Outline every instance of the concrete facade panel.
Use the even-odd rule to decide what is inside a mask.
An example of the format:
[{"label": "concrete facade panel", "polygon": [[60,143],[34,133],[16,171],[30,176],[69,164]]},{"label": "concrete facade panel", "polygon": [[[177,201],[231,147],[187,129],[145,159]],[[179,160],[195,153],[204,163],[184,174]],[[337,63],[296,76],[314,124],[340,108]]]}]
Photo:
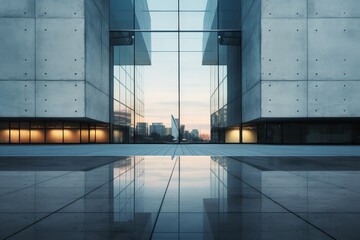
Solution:
[{"label": "concrete facade panel", "polygon": [[[243,26],[245,22],[248,18],[249,13],[252,12],[249,10],[253,7],[256,8],[259,10],[260,10],[261,2],[259,1],[248,0],[245,0],[241,1],[241,22]],[[256,6],[254,7],[254,5],[259,5],[256,7]]]},{"label": "concrete facade panel", "polygon": [[101,88],[108,96],[109,94],[109,83],[110,85],[109,78],[109,72],[110,64],[109,60],[110,56],[109,41],[109,26],[103,19],[102,24],[102,40],[101,59],[101,75],[102,73],[101,80]]},{"label": "concrete facade panel", "polygon": [[35,5],[34,0],[2,0],[0,4],[0,17],[17,17],[21,18],[28,17],[34,17],[35,13]]},{"label": "concrete facade panel", "polygon": [[262,81],[261,86],[261,117],[307,117],[307,81]]},{"label": "concrete facade panel", "polygon": [[300,18],[306,18],[307,16],[307,0],[262,0],[262,19],[268,18],[272,19],[283,18],[287,19]]},{"label": "concrete facade panel", "polygon": [[[110,5],[110,0],[92,0],[95,4],[97,8],[101,14],[103,18],[108,24],[109,22]],[[141,2],[137,3],[140,4],[140,3]]]},{"label": "concrete facade panel", "polygon": [[85,11],[86,37],[85,35],[86,44],[85,42],[86,50],[86,81],[90,83],[97,88],[105,92],[107,91],[106,84],[102,80],[102,65],[101,61],[102,57],[102,16],[98,8],[93,1],[86,1],[85,4],[86,8]]},{"label": "concrete facade panel", "polygon": [[85,117],[85,85],[84,81],[36,81],[36,117],[59,117],[63,118],[70,117]]},{"label": "concrete facade panel", "polygon": [[35,117],[35,81],[0,81],[0,117]]},{"label": "concrete facade panel", "polygon": [[308,0],[308,10],[309,18],[349,18],[360,17],[360,0]]},{"label": "concrete facade panel", "polygon": [[[250,9],[246,19],[244,19],[242,35],[242,64],[243,62],[242,71],[242,89],[243,93],[247,91],[255,85],[261,80],[260,74],[261,68],[260,69],[261,45],[261,40],[260,7],[260,2],[254,2],[251,6],[242,6]],[[242,5],[250,4],[249,1],[245,1]]]},{"label": "concrete facade panel", "polygon": [[[253,1],[253,4],[249,6],[249,12],[244,12],[245,16],[243,16],[244,18],[242,22],[242,45],[243,49],[248,43],[249,45],[251,39],[255,33],[260,32],[261,14],[260,7],[261,9],[260,1]],[[260,34],[258,40],[260,43]]]},{"label": "concrete facade panel", "polygon": [[258,31],[252,35],[254,36],[249,40],[251,43],[247,44],[243,50],[242,49],[243,54],[243,58],[242,81],[242,89],[243,93],[247,91],[252,87],[261,81],[261,76],[260,74],[261,70],[260,60],[261,52],[260,54],[261,49],[260,42],[260,28],[258,28],[259,31]]},{"label": "concrete facade panel", "polygon": [[251,121],[260,117],[261,113],[260,109],[261,103],[260,80],[261,82],[261,60],[260,62],[261,54],[261,1],[244,0],[241,5],[242,12],[241,16],[242,34],[242,75],[242,121],[245,122]]},{"label": "concrete facade panel", "polygon": [[106,95],[101,91],[97,89],[93,86],[90,84],[86,83],[86,117],[90,119],[106,122],[109,122],[109,96]]},{"label": "concrete facade panel", "polygon": [[260,83],[256,85],[247,92],[243,94],[242,99],[242,110],[243,112],[242,117],[242,121],[244,122],[248,122],[261,117],[261,94]]},{"label": "concrete facade panel", "polygon": [[360,19],[336,19],[309,19],[309,80],[360,80],[360,73],[359,69],[360,63],[360,50],[359,46],[360,40]]},{"label": "concrete facade panel", "polygon": [[102,51],[101,68],[101,72],[102,76],[101,77],[102,85],[102,89],[106,95],[110,95],[109,84],[110,84],[109,77],[109,49],[104,46],[102,46]]},{"label": "concrete facade panel", "polygon": [[63,18],[84,18],[84,1],[87,1],[85,0],[36,0],[36,13],[37,17]]},{"label": "concrete facade panel", "polygon": [[307,80],[307,23],[305,19],[264,19],[262,20],[261,65],[261,76],[262,80]]},{"label": "concrete facade panel", "polygon": [[95,6],[101,14],[103,11],[103,2],[105,1],[101,0],[89,0],[93,2]]},{"label": "concrete facade panel", "polygon": [[35,20],[30,18],[0,18],[0,57],[1,55],[0,64],[0,80],[33,80],[35,76]]},{"label": "concrete facade panel", "polygon": [[109,26],[110,22],[110,0],[103,0],[103,9],[102,13],[103,17]]},{"label": "concrete facade panel", "polygon": [[85,72],[84,53],[85,55],[84,23],[84,19],[69,19],[47,18],[37,19],[36,38],[36,78],[39,80],[84,80],[85,76]]},{"label": "concrete facade panel", "polygon": [[309,117],[360,117],[360,93],[360,81],[309,81],[308,97],[309,99],[309,108],[308,113]]}]

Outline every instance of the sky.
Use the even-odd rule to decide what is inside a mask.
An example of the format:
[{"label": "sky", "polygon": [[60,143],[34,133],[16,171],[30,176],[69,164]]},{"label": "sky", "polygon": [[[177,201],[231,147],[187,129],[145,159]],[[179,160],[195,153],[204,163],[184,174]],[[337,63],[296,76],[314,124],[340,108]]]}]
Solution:
[{"label": "sky", "polygon": [[[153,122],[163,122],[167,127],[171,127],[171,115],[178,119],[178,33],[153,32],[151,35],[152,42],[151,51],[151,66],[144,66],[143,73],[145,101],[145,121],[150,124]],[[210,134],[210,66],[202,66],[202,47],[203,34],[200,32],[188,33],[180,33],[180,111],[181,109],[180,118],[181,124],[184,124],[186,130],[198,129],[202,134]],[[170,30],[177,29],[177,12],[165,13],[161,10],[177,10],[177,1],[169,0],[148,0],[149,7],[152,26],[152,30]],[[181,29],[202,30],[204,12],[198,12],[190,13],[186,12],[181,18]],[[181,0],[181,6],[187,10],[204,10],[206,5],[206,0]]]}]

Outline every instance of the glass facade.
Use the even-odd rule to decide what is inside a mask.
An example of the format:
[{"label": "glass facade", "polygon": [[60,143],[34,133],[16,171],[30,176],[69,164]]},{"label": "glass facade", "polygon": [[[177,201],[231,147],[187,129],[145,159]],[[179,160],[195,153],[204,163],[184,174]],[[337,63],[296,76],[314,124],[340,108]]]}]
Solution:
[{"label": "glass facade", "polygon": [[343,121],[335,122],[282,122],[269,122],[243,126],[242,131],[243,137],[242,142],[247,143],[279,144],[360,144],[360,124],[353,122],[345,122]]},{"label": "glass facade", "polygon": [[[218,33],[217,37],[218,39],[218,44],[217,48],[218,52],[218,64],[212,67],[210,83],[211,81],[211,97],[210,101],[211,105],[211,138],[213,143],[234,142],[226,136],[229,129],[239,128],[241,123],[241,108],[242,104],[241,97],[242,88],[241,83],[241,37],[240,32],[225,32],[223,31]],[[240,139],[240,130],[237,138]]]},{"label": "glass facade", "polygon": [[122,43],[125,45],[119,45],[113,46],[113,57],[114,61],[113,70],[113,113],[112,117],[113,131],[113,143],[133,142],[135,131],[135,122],[142,122],[144,118],[144,102],[143,98],[144,94],[142,88],[143,84],[141,80],[142,78],[143,70],[141,66],[135,66],[134,47],[134,36],[130,34],[124,38],[122,41],[117,44]]},{"label": "glass facade", "polygon": [[[114,113],[112,119],[113,128],[112,135],[114,142],[202,142],[210,140],[210,132],[213,140],[220,139],[222,129],[236,122],[231,119],[239,116],[239,110],[232,107],[242,102],[233,95],[228,96],[228,88],[238,92],[240,88],[240,40],[240,4],[233,1],[201,0],[197,1],[181,0],[158,1],[154,0],[130,0],[126,1],[112,0],[110,5],[111,15],[110,24],[113,55],[113,63]],[[160,126],[164,131],[155,131]],[[121,78],[130,79],[127,83]],[[232,72],[228,73],[229,65]],[[157,127],[151,127],[154,123]]]}]

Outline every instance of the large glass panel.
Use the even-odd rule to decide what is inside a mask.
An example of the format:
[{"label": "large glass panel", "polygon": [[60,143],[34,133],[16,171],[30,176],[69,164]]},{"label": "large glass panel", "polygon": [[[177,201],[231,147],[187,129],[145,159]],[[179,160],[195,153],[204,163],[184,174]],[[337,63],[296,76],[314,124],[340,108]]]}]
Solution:
[{"label": "large glass panel", "polygon": [[0,143],[9,143],[10,138],[9,127],[10,126],[8,122],[0,122]]},{"label": "large glass panel", "polygon": [[[180,107],[181,111],[180,116],[180,123],[185,128],[184,133],[183,142],[196,142],[209,141],[210,137],[210,88],[212,64],[217,65],[217,55],[212,56],[203,52],[208,50],[212,47],[214,52],[217,45],[209,46],[203,46],[203,42],[204,34],[201,32],[193,32],[191,33],[180,33],[180,86],[181,98]],[[216,44],[216,35],[205,35],[207,36],[215,38],[215,41],[208,40],[208,44],[215,42]]]},{"label": "large glass panel", "polygon": [[[214,30],[218,29],[218,12],[217,10],[218,0],[207,0],[203,23],[203,29],[206,30]],[[185,2],[192,2],[189,0],[182,0]]]},{"label": "large glass panel", "polygon": [[30,126],[28,122],[21,122],[20,125],[20,143],[29,143],[30,141],[30,132],[29,130]]},{"label": "large glass panel", "polygon": [[[119,32],[112,35],[112,41],[115,46],[113,48],[113,98],[114,96],[113,105],[113,109],[112,122],[114,126],[112,135],[113,135],[113,142],[133,142],[133,136],[131,133],[134,126],[134,119],[132,122],[132,116],[134,116],[134,92],[135,72],[134,67],[135,61],[134,52],[135,46],[134,42],[135,35],[131,32]],[[108,136],[102,138],[101,142],[105,142]],[[98,131],[102,135],[104,135],[102,131]],[[127,138],[119,137],[121,136],[127,136]],[[97,137],[96,141],[99,142]]]},{"label": "large glass panel", "polygon": [[202,31],[204,28],[204,19],[207,6],[207,0],[199,0],[195,1],[191,0],[180,0],[180,8],[179,13],[180,13],[179,17],[180,21],[180,30],[184,31],[185,30],[195,30]]},{"label": "large glass panel", "polygon": [[110,0],[110,28],[113,30],[118,29],[133,29],[135,25],[135,17],[134,0]]},{"label": "large glass panel", "polygon": [[[229,88],[239,96],[241,91],[240,46],[240,35],[238,31],[229,31],[228,29],[239,30],[240,18],[240,1],[225,0],[220,2],[216,0],[135,0],[112,0],[113,10],[122,6],[123,16],[115,16],[121,12],[112,11],[111,15],[112,43],[114,50],[113,87],[114,91],[113,138],[114,142],[178,142],[182,140],[186,142],[198,142],[202,138],[208,140],[211,132],[218,135],[217,139],[224,139],[223,133],[229,125],[229,121],[240,121],[241,117],[235,106],[241,106],[241,99],[234,99],[233,94],[229,95]],[[121,20],[124,16],[128,16],[128,20]]]},{"label": "large glass panel", "polygon": [[242,1],[234,0],[218,0],[218,29],[223,30],[240,30],[241,20],[241,5]]},{"label": "large glass panel", "polygon": [[[142,30],[160,31],[167,31],[165,30],[171,31],[178,30],[178,0],[147,0],[147,5],[146,6],[143,4],[137,7],[136,15],[140,22],[148,23],[146,24],[140,24],[135,28]],[[141,2],[146,0],[136,0]]]},{"label": "large glass panel", "polygon": [[136,127],[138,138],[135,142],[173,142],[176,137],[172,135],[172,130],[179,128],[171,124],[173,118],[178,120],[178,48],[177,44],[178,40],[178,33],[151,33],[151,62],[149,56],[144,52],[145,48],[143,40],[147,38],[146,33],[138,32],[135,37],[136,43],[136,61],[140,79],[136,79],[137,84],[143,84],[144,91],[138,89],[136,96],[139,109],[135,112],[139,113],[137,118]]}]

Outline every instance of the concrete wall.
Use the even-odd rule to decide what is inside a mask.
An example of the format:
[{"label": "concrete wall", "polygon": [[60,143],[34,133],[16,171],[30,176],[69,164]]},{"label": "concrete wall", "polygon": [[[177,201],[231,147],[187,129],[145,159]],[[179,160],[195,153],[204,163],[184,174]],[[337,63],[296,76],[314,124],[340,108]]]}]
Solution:
[{"label": "concrete wall", "polygon": [[85,63],[86,73],[86,117],[106,122],[109,122],[109,0],[85,0],[85,26],[86,30],[85,37],[85,49],[86,59]]},{"label": "concrete wall", "polygon": [[243,123],[260,117],[260,104],[261,106],[260,97],[260,82],[261,78],[260,73],[260,62],[261,54],[260,50],[261,46],[261,7],[261,2],[257,0],[242,0],[242,7],[241,17],[242,27],[242,106],[243,112],[242,117]]},{"label": "concrete wall", "polygon": [[[243,102],[243,121],[250,121],[262,118],[277,118],[348,117],[360,117],[360,93],[360,72],[358,68],[360,64],[360,0],[266,0],[250,1],[244,0],[243,17]],[[261,2],[261,24],[250,5],[258,7]],[[261,27],[261,37],[256,36],[258,27]],[[260,42],[261,50],[257,48]],[[250,26],[253,31],[248,30]]]},{"label": "concrete wall", "polygon": [[[0,117],[42,117],[46,118],[57,117],[77,118],[82,117],[87,117],[95,120],[108,121],[108,106],[109,78],[108,15],[108,0],[60,0],[3,0],[0,5]],[[94,101],[89,101],[93,97],[99,98],[96,107],[91,105]],[[97,90],[87,90],[88,84]]]}]

